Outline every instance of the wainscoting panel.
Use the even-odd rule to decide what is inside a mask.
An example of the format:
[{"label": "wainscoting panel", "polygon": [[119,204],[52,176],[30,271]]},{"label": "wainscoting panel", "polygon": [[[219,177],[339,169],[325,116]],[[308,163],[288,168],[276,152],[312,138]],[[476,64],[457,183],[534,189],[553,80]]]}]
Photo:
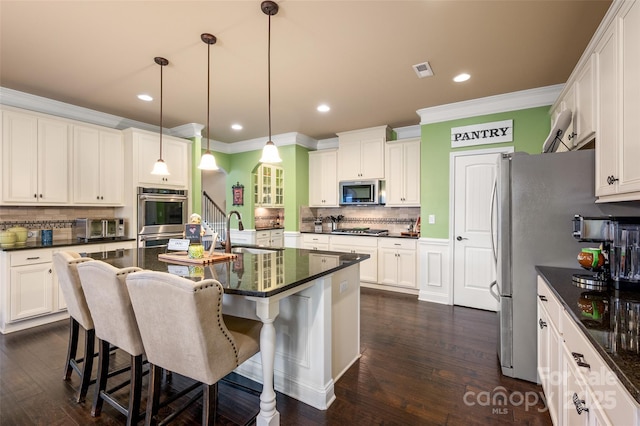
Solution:
[{"label": "wainscoting panel", "polygon": [[452,304],[452,284],[450,274],[450,256],[449,241],[446,239],[431,239],[421,238],[418,242],[418,268],[419,300],[445,304]]}]

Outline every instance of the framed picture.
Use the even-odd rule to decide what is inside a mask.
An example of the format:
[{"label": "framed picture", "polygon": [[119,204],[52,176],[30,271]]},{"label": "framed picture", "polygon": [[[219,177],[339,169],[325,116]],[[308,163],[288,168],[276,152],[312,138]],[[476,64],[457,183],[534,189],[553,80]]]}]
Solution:
[{"label": "framed picture", "polygon": [[233,185],[232,188],[233,206],[241,206],[245,203],[243,202],[244,194],[244,186],[238,183],[237,181],[236,185]]},{"label": "framed picture", "polygon": [[190,244],[201,244],[201,224],[185,224],[185,239],[189,240]]}]

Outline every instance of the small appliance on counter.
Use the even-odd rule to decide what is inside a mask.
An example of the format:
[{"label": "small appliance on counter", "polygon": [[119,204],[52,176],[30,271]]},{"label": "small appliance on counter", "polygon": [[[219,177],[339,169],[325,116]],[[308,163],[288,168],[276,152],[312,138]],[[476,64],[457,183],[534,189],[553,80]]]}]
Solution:
[{"label": "small appliance on counter", "polygon": [[90,240],[105,239],[113,239],[125,236],[125,223],[123,218],[103,218],[99,219],[95,218],[79,218],[75,220],[74,231],[77,239],[87,242]]},{"label": "small appliance on counter", "polygon": [[578,262],[584,268],[592,272],[592,274],[574,274],[573,282],[580,287],[596,289],[607,287],[609,282],[613,282],[614,288],[619,289],[631,290],[640,289],[640,217],[584,217],[580,215],[576,215],[573,220],[573,235],[579,242],[599,242],[601,247],[582,249],[578,256]]}]

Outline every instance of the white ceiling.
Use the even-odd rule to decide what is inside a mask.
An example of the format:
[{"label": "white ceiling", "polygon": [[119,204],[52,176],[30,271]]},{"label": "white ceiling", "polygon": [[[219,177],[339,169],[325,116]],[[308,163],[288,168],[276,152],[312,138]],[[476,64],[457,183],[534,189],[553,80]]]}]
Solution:
[{"label": "white ceiling", "polygon": [[[315,139],[333,138],[337,132],[382,125],[401,127],[419,124],[418,109],[556,84],[566,81],[610,4],[609,0],[560,0],[324,1],[282,0],[279,13],[271,18],[272,134],[299,132]],[[219,41],[211,47],[211,140],[235,142],[268,135],[267,107],[267,53],[268,17],[261,12],[260,1],[23,1],[0,0],[0,86],[159,126],[160,67],[154,63],[154,56],[166,57],[171,63],[164,69],[164,128],[170,128],[189,123],[206,124],[207,45],[200,40],[201,32],[213,33]],[[419,79],[411,66],[428,60],[436,76]],[[473,75],[466,83],[453,83],[452,78],[461,71]],[[157,98],[152,102],[142,102],[135,97],[143,91]],[[314,109],[322,102],[331,105],[331,111],[322,115]],[[239,132],[229,129],[234,121],[245,127]]]}]

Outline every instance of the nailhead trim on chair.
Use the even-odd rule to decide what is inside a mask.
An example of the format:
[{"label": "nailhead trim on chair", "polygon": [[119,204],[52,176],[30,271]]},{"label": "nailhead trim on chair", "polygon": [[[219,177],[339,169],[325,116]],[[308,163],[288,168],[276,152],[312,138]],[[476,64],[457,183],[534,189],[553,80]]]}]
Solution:
[{"label": "nailhead trim on chair", "polygon": [[[234,340],[232,338],[222,326],[221,322],[223,317],[220,313],[217,317],[218,325],[220,329],[227,339],[233,348],[236,361],[236,366],[240,365],[239,364],[239,360],[237,347]],[[218,312],[222,312],[221,305],[222,301],[222,297],[218,297]],[[218,291],[220,296],[222,296],[221,287],[222,286],[216,285]]]}]

